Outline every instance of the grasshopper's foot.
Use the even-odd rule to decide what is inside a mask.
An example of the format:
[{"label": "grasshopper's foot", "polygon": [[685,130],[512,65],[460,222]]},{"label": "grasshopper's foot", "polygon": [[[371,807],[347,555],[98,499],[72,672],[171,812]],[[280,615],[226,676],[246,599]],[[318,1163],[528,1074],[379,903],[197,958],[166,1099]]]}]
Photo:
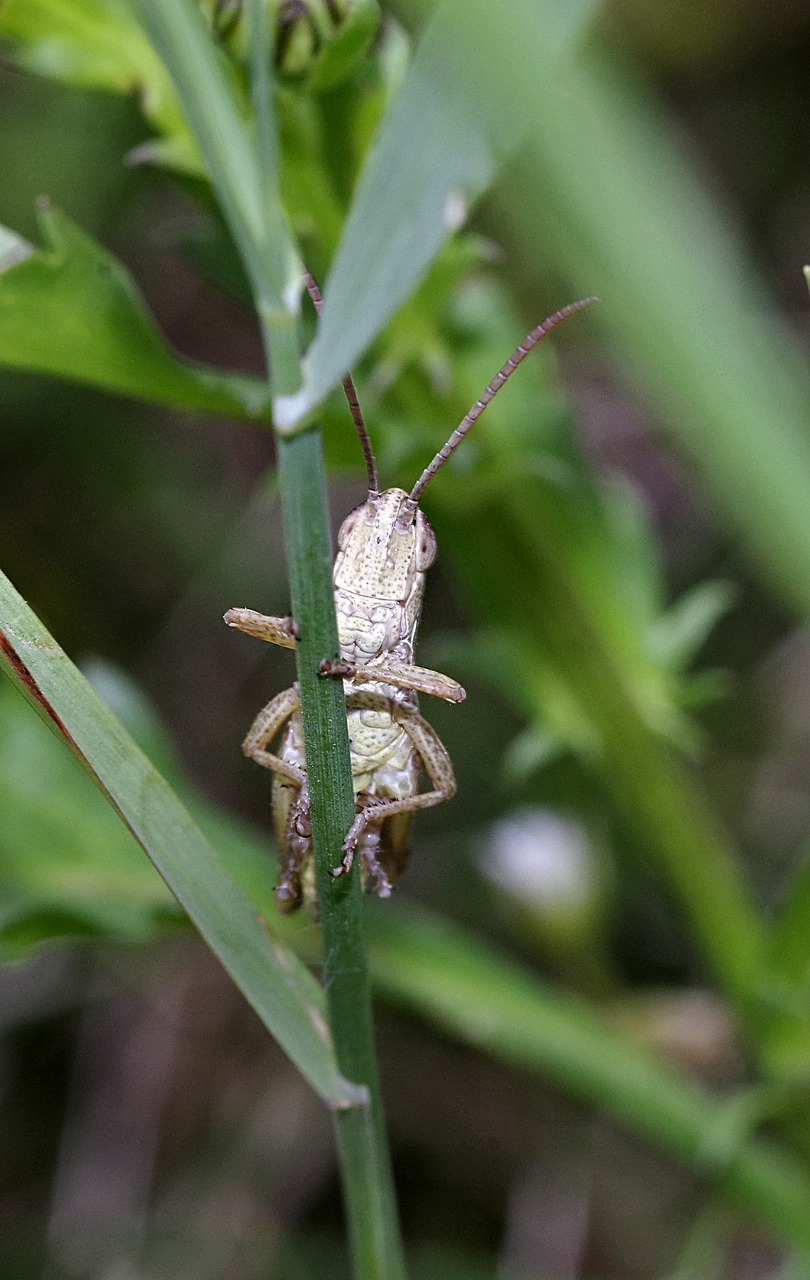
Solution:
[{"label": "grasshopper's foot", "polygon": [[325,659],[319,665],[319,674],[323,676],[327,676],[347,678],[356,675],[357,671],[357,667],[340,659],[333,660]]},{"label": "grasshopper's foot", "polygon": [[279,909],[283,914],[292,914],[301,907],[304,897],[302,882],[302,870],[311,849],[310,801],[308,793],[304,785],[291,810],[289,822],[289,834],[286,846],[286,858],[282,866],[282,879],[274,891]]},{"label": "grasshopper's foot", "polygon": [[377,858],[376,850],[379,844],[379,831],[368,831],[368,827],[374,820],[374,809],[385,802],[376,796],[366,795],[359,798],[360,808],[347,834],[342,846],[344,857],[340,865],[329,872],[333,878],[338,878],[349,873],[353,865],[355,852],[365,832],[367,836],[360,845],[359,851],[362,869],[375,885],[375,890],[381,898],[390,896],[392,888],[389,878]]},{"label": "grasshopper's foot", "polygon": [[[386,871],[378,860],[375,850],[371,848],[361,848],[360,855],[362,868],[369,881],[363,887],[370,888],[381,898],[387,898],[391,896],[393,887]],[[334,878],[340,878],[351,870],[354,860],[354,848],[347,853],[339,866],[330,870],[330,875]]]},{"label": "grasshopper's foot", "polygon": [[355,847],[364,824],[361,820],[363,816],[362,810],[355,818],[343,843],[342,848],[344,856],[341,862],[337,867],[330,869],[330,875],[334,878],[339,878],[349,873],[353,865]]},{"label": "grasshopper's foot", "polygon": [[341,863],[336,867],[330,869],[329,873],[331,877],[336,879],[348,874],[352,867],[354,859],[354,852],[353,850],[345,855]]},{"label": "grasshopper's foot", "polygon": [[285,879],[276,887],[275,892],[276,901],[279,909],[283,914],[292,914],[298,910],[302,903],[302,893],[300,883],[300,875],[293,878]]}]

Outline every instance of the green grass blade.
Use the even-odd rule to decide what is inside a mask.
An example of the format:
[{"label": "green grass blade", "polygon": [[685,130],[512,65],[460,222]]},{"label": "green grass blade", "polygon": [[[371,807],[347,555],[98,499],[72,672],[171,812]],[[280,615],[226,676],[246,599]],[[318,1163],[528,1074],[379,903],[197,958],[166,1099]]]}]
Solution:
[{"label": "green grass blade", "polygon": [[323,992],[305,966],[271,934],[269,927],[224,871],[214,852],[179,800],[4,576],[0,574],[0,663],[51,728],[72,748],[141,845],[218,958],[268,1028],[319,1094],[332,1105],[347,1105],[355,1097],[338,1072],[325,1016]]},{"label": "green grass blade", "polygon": [[265,381],[210,369],[179,358],[163,340],[125,267],[56,209],[43,205],[38,216],[46,248],[36,250],[4,228],[0,228],[0,364],[89,383],[104,390],[185,409],[249,420],[268,415],[269,393]]},{"label": "green grass blade", "polygon": [[425,32],[402,87],[385,118],[356,195],[327,287],[320,329],[305,361],[307,392],[316,405],[354,363],[410,294],[455,228],[464,220],[468,204],[491,183],[497,163],[518,145],[528,123],[521,114],[503,110],[503,79],[515,47],[527,40],[535,60],[534,76],[544,79],[555,71],[591,7],[588,0],[568,4],[550,0],[529,11],[519,5],[502,15],[499,7],[481,16],[456,0],[441,6]]},{"label": "green grass blade", "polygon": [[[296,655],[307,766],[312,802],[312,828],[324,938],[324,970],[337,1062],[342,1073],[357,1083],[363,1105],[337,1111],[336,1128],[355,1270],[358,1280],[402,1280],[404,1267],[379,1091],[365,944],[358,922],[358,871],[345,883],[337,884],[328,872],[340,859],[340,846],[353,817],[354,803],[342,687],[317,678],[319,661],[338,652],[330,567],[329,529],[320,434],[313,428],[279,441],[279,463],[293,612],[301,633]],[[264,17],[252,0],[249,16],[251,36],[263,46],[252,50],[251,87],[259,134],[256,146],[248,137],[199,18],[189,9],[189,0],[138,0],[149,30],[175,81],[251,283],[273,384],[273,417],[276,430],[296,425],[284,409],[300,400],[300,342],[296,319],[301,276],[278,198],[277,150]],[[236,158],[245,168],[249,187],[242,193],[237,170],[222,152],[229,138],[238,146]]]},{"label": "green grass blade", "polygon": [[562,1089],[606,1111],[688,1163],[725,1193],[728,1198],[792,1243],[810,1262],[810,1179],[798,1162],[734,1129],[732,1101],[727,1106],[641,1052],[580,1005],[546,987],[512,962],[486,951],[461,931],[424,913],[398,907],[372,916],[371,943],[375,985],[386,997],[426,1017],[430,1022],[498,1059],[552,1080]]}]

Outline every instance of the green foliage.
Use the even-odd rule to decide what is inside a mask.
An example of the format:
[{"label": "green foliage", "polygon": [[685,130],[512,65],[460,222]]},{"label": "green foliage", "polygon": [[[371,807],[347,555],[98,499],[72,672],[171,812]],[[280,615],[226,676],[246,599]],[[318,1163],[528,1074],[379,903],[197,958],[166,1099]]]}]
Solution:
[{"label": "green foliage", "polygon": [[394,1000],[508,1062],[550,1078],[575,1095],[599,1099],[601,1105],[696,1166],[699,1172],[722,1176],[725,1188],[737,1203],[765,1213],[776,1230],[784,1230],[801,1250],[810,1251],[810,1227],[806,1212],[810,1183],[800,1162],[787,1159],[764,1143],[751,1143],[744,1127],[728,1142],[734,1102],[714,1102],[698,1088],[639,1053],[593,1015],[521,973],[516,966],[483,950],[447,923],[413,911],[374,914],[372,954],[379,987]]},{"label": "green foliage", "polygon": [[741,245],[712,203],[662,118],[609,51],[592,44],[581,46],[570,63],[564,89],[554,83],[543,88],[543,128],[535,131],[516,180],[520,199],[509,199],[509,216],[525,246],[551,263],[572,287],[598,293],[606,303],[594,318],[626,362],[629,372],[662,409],[667,431],[718,500],[731,529],[747,543],[756,563],[791,609],[806,618],[810,607],[810,455],[806,427],[810,398],[810,378],[786,336],[759,281],[753,279]]},{"label": "green foliage", "polygon": [[[534,15],[522,5],[500,6],[489,14],[484,6],[451,3],[440,6],[425,32],[394,103],[385,118],[357,192],[325,294],[323,319],[306,361],[310,404],[316,405],[363,352],[413,290],[452,232],[465,222],[469,205],[492,182],[497,165],[519,145],[525,127],[511,100],[506,108],[502,93],[503,74],[515,41],[530,41],[537,64],[535,73],[542,84],[557,74],[591,7],[590,0],[563,5],[555,0]],[[498,52],[494,58],[480,57],[487,45]]]}]

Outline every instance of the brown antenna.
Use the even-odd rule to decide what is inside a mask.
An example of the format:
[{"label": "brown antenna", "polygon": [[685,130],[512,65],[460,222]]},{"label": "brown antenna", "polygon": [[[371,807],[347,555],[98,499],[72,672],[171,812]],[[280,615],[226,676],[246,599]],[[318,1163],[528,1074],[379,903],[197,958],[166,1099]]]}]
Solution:
[{"label": "brown antenna", "polygon": [[[342,381],[348,403],[358,433],[366,464],[368,477],[369,497],[379,497],[379,480],[376,462],[370,438],[358,400],[355,386],[351,375],[347,374]],[[316,310],[320,314],[323,303],[322,295],[319,286],[310,272],[304,267],[304,277],[307,290]]]},{"label": "brown antenna", "polygon": [[402,510],[401,519],[403,524],[410,523],[426,486],[457,448],[467,433],[520,363],[541,340],[572,316],[589,307],[599,299],[592,297],[587,297],[564,307],[533,329],[493,379],[484,392],[419,478]]}]

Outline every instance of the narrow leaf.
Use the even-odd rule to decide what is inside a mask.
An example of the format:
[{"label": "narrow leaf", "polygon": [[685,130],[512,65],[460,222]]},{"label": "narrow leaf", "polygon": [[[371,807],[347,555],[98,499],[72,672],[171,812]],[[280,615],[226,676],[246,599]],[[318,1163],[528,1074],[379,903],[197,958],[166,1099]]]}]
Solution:
[{"label": "narrow leaf", "polygon": [[461,0],[446,0],[428,26],[401,89],[386,116],[358,190],[326,290],[322,322],[307,359],[307,390],[312,405],[318,404],[347,369],[351,367],[415,287],[452,232],[465,221],[470,203],[491,183],[497,164],[519,144],[528,123],[518,110],[504,110],[503,77],[509,74],[515,44],[529,43],[539,79],[551,75],[580,28],[590,7],[589,0],[568,4],[551,0],[530,8],[516,1],[496,6],[470,6]]},{"label": "narrow leaf", "polygon": [[143,848],[220,961],[270,1031],[318,1093],[332,1105],[348,1105],[354,1100],[351,1089],[338,1074],[325,1015],[323,992],[305,966],[273,936],[270,927],[225,872],[213,850],[180,801],[7,580],[0,573],[0,664],[52,729],[72,748]]}]

